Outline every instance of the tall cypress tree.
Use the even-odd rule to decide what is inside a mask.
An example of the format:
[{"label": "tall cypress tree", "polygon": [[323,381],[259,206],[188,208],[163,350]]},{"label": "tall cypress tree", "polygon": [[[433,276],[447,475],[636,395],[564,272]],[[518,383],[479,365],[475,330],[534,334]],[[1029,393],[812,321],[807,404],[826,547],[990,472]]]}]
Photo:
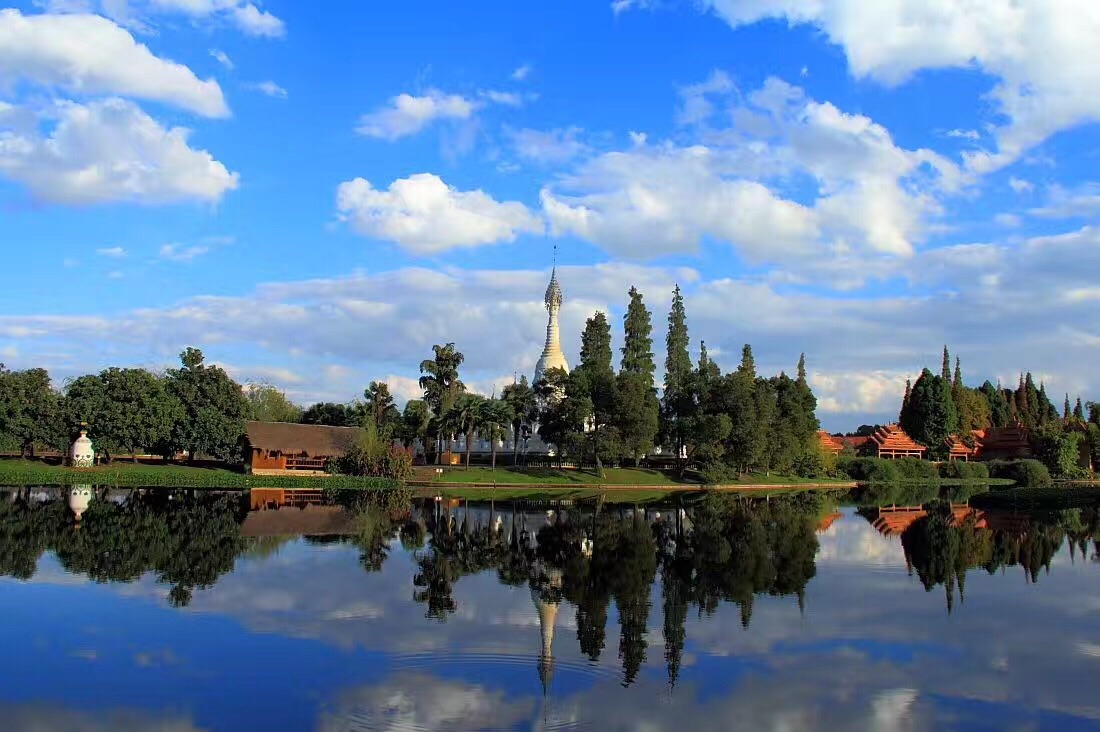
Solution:
[{"label": "tall cypress tree", "polygon": [[945,344],[943,351],[943,359],[941,376],[946,381],[950,383],[951,377],[951,363],[948,348]]},{"label": "tall cypress tree", "polygon": [[1067,391],[1065,395],[1063,413],[1063,422],[1068,423],[1070,419],[1071,414],[1070,409],[1070,399]]},{"label": "tall cypress tree", "polygon": [[624,342],[621,365],[618,381],[618,397],[617,421],[625,449],[637,460],[651,449],[657,435],[659,406],[654,389],[654,377],[655,367],[652,349],[652,332],[651,317],[637,288],[633,287],[629,291],[630,301],[624,319]]},{"label": "tall cypress tree", "polygon": [[677,459],[682,454],[685,438],[686,421],[691,417],[694,407],[692,363],[688,352],[689,338],[684,301],[678,284],[674,289],[671,307],[668,318],[668,329],[666,340],[665,380],[662,409],[662,434],[676,449]]},{"label": "tall cypress tree", "polygon": [[705,341],[700,341],[700,354],[698,368],[698,374],[701,381],[705,384],[720,376],[720,370],[716,363],[710,359],[708,353]]},{"label": "tall cypress tree", "polygon": [[617,385],[613,369],[610,325],[604,313],[598,312],[587,320],[582,336],[581,357],[580,363],[572,375],[571,392],[587,398],[591,406],[591,444],[594,459],[598,468],[602,468],[602,453],[612,435],[607,435],[607,427],[614,421],[617,398]]},{"label": "tall cypress tree", "polygon": [[1074,420],[1079,424],[1083,424],[1085,421],[1085,416],[1081,398],[1078,395],[1073,413]]},{"label": "tall cypress tree", "polygon": [[951,397],[950,382],[934,374],[928,369],[924,369],[921,375],[914,384],[908,406],[901,413],[901,426],[915,440],[926,446],[932,455],[939,455],[944,451],[946,438],[958,431],[958,415]]}]

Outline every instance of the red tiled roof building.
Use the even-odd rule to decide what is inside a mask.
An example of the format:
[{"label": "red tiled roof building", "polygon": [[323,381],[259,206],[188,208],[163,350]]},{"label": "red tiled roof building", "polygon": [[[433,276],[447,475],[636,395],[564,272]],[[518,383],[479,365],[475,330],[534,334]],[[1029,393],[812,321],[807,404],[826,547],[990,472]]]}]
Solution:
[{"label": "red tiled roof building", "polygon": [[879,428],[871,438],[879,458],[895,459],[908,457],[922,459],[927,448],[913,440],[898,424],[892,424]]}]

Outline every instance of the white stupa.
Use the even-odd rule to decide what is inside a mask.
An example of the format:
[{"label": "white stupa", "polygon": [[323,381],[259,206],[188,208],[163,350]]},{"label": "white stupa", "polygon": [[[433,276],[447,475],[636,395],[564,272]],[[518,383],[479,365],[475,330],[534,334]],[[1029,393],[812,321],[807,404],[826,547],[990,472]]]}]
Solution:
[{"label": "white stupa", "polygon": [[70,464],[74,467],[89,468],[94,466],[95,458],[94,446],[87,434],[87,427],[82,425],[79,436],[73,443],[70,450]]},{"label": "white stupa", "polygon": [[560,368],[568,371],[569,367],[560,345],[559,322],[559,314],[563,299],[562,290],[556,278],[556,265],[545,293],[544,302],[549,315],[546,333],[546,340],[543,351],[535,367],[533,384],[537,384],[542,378],[546,371],[552,368]]},{"label": "white stupa", "polygon": [[554,669],[554,663],[552,647],[557,614],[560,604],[560,594],[563,582],[563,573],[558,569],[552,567],[540,572],[540,580],[531,589],[531,597],[539,617],[541,645],[538,661],[538,672],[544,695],[548,693]]}]

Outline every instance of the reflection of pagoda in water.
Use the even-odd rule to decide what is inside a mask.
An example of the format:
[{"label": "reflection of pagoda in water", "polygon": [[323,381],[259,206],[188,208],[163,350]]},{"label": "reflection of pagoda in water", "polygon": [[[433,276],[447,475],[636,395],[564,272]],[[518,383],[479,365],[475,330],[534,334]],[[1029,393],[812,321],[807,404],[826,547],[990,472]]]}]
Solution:
[{"label": "reflection of pagoda in water", "polygon": [[554,664],[552,647],[557,613],[561,602],[563,575],[559,569],[542,567],[541,562],[537,570],[537,578],[531,583],[531,597],[539,616],[541,639],[541,647],[538,660],[538,672],[544,695],[548,693],[553,678]]}]

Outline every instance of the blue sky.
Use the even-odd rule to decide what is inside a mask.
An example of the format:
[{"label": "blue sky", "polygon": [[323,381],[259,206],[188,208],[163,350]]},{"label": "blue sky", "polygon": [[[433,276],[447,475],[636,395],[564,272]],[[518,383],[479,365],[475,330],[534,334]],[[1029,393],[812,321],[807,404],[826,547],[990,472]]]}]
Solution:
[{"label": "blue sky", "polygon": [[165,368],[185,345],[196,345],[243,380],[273,382],[299,401],[354,398],[370,379],[386,379],[402,399],[415,394],[416,366],[433,344],[453,339],[467,356],[467,382],[486,392],[534,368],[546,316],[540,301],[556,244],[565,297],[562,339],[573,361],[584,319],[600,308],[619,318],[630,285],[638,285],[653,310],[658,354],[672,285],[684,287],[692,335],[729,367],[747,340],[763,371],[789,370],[805,350],[826,426],[839,429],[895,413],[904,381],[951,344],[972,383],[1033,370],[1053,392],[1095,396],[1100,230],[1093,229],[1100,198],[1093,176],[1097,151],[1100,9],[1087,1],[889,2],[871,9],[853,0],[580,1],[507,9],[428,2],[418,6],[231,0],[48,0],[0,9],[0,240],[10,273],[0,298],[0,358],[11,367],[47,365],[59,380],[116,363]]}]

